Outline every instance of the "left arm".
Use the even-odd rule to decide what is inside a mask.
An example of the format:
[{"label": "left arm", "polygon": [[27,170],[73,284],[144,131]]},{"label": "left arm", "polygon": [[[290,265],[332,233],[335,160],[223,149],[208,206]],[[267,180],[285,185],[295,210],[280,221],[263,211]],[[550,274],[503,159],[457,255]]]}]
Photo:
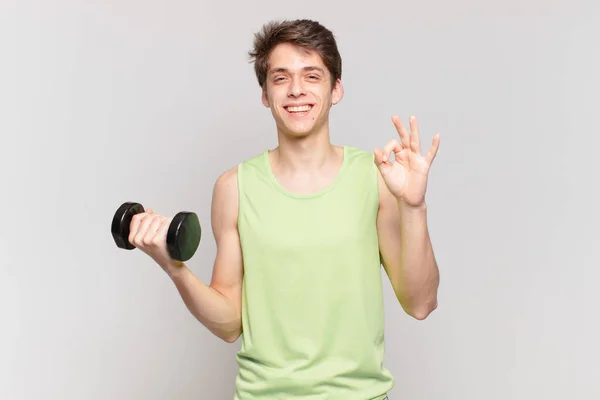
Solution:
[{"label": "left arm", "polygon": [[427,223],[427,208],[425,204],[415,207],[409,206],[390,193],[381,175],[379,173],[379,194],[380,202],[377,220],[377,227],[382,264],[389,278],[396,296],[406,313],[419,320],[425,319],[437,306],[437,295],[439,284],[439,272],[429,235]]},{"label": "left arm", "polygon": [[[404,126],[398,117],[392,118],[401,140],[391,140],[382,150],[376,149],[374,161],[378,169],[379,210],[377,220],[377,227],[382,264],[390,280],[396,296],[405,312],[419,320],[425,319],[438,306],[437,297],[439,282],[439,273],[428,231],[425,197],[429,171],[439,145],[439,134],[434,136],[432,145],[425,156],[421,155],[421,146],[416,118],[410,118],[410,133]],[[395,159],[394,163],[389,160],[393,152]]]}]

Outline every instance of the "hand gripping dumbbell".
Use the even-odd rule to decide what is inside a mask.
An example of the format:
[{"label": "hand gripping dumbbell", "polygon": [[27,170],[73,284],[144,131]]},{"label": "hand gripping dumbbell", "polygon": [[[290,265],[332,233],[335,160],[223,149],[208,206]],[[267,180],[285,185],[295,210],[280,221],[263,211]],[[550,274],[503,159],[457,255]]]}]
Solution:
[{"label": "hand gripping dumbbell", "polygon": [[[199,220],[196,214],[191,212],[179,212],[170,223],[166,239],[167,250],[171,258],[178,261],[187,261],[193,256],[197,249],[200,241],[201,231]],[[141,204],[132,202],[126,202],[117,209],[112,221],[111,232],[116,244],[119,248],[131,250],[136,247],[129,242],[130,227],[133,216],[137,214],[145,211]]]}]

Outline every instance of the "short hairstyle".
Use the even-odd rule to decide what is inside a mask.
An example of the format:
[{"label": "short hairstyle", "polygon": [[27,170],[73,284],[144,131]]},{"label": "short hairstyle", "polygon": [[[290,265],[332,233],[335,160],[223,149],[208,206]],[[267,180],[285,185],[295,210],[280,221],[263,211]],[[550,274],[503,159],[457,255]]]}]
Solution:
[{"label": "short hairstyle", "polygon": [[308,51],[315,51],[321,58],[332,77],[331,85],[333,89],[337,79],[341,79],[342,71],[342,60],[333,33],[318,22],[306,19],[271,21],[263,25],[262,29],[254,35],[253,49],[249,53],[250,59],[254,64],[255,73],[260,86],[264,87],[269,67],[268,60],[272,51],[278,44],[289,43],[300,47]]}]

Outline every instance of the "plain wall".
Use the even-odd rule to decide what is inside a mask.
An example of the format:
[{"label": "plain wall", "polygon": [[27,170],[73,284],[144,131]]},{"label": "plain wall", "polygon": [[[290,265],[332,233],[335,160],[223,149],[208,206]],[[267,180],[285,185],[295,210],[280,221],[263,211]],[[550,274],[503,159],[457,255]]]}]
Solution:
[{"label": "plain wall", "polygon": [[598,256],[598,152],[600,4],[592,2],[531,0],[428,2],[291,2],[99,1],[0,1],[0,154],[2,229],[0,244],[0,400],[233,399],[236,372],[235,353],[240,345],[221,342],[191,316],[167,275],[142,252],[117,249],[110,234],[110,220],[123,201],[137,201],[167,216],[186,209],[198,213],[204,230],[200,249],[188,265],[204,282],[209,282],[216,249],[209,224],[212,190],[216,177],[239,162],[277,145],[271,113],[260,103],[260,91],[247,56],[254,32],[271,19],[308,17],[319,20],[335,32],[343,58],[345,97],[331,112],[332,142],[351,145],[370,151],[397,136],[390,117],[417,115],[425,149],[435,133],[441,133],[441,146],[431,172],[427,196],[430,233],[441,272],[439,307],[425,322],[412,319],[400,309],[385,273],[386,365],[397,379],[390,400],[600,399],[600,359],[597,282],[600,278]]}]

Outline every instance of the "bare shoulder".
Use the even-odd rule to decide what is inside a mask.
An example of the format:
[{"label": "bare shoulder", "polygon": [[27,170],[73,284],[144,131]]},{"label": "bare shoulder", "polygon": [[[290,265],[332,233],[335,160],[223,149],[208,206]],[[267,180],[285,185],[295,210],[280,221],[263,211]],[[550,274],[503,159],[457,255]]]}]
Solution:
[{"label": "bare shoulder", "polygon": [[224,224],[231,227],[232,224],[237,224],[238,208],[238,185],[237,181],[238,173],[238,167],[236,166],[222,173],[217,179],[214,185],[212,200],[212,216],[213,228],[217,229]]},{"label": "bare shoulder", "polygon": [[238,170],[238,166],[235,166],[223,172],[217,179],[214,186],[214,193],[218,196],[222,196],[226,198],[231,197],[237,197],[238,188],[237,187]]}]

